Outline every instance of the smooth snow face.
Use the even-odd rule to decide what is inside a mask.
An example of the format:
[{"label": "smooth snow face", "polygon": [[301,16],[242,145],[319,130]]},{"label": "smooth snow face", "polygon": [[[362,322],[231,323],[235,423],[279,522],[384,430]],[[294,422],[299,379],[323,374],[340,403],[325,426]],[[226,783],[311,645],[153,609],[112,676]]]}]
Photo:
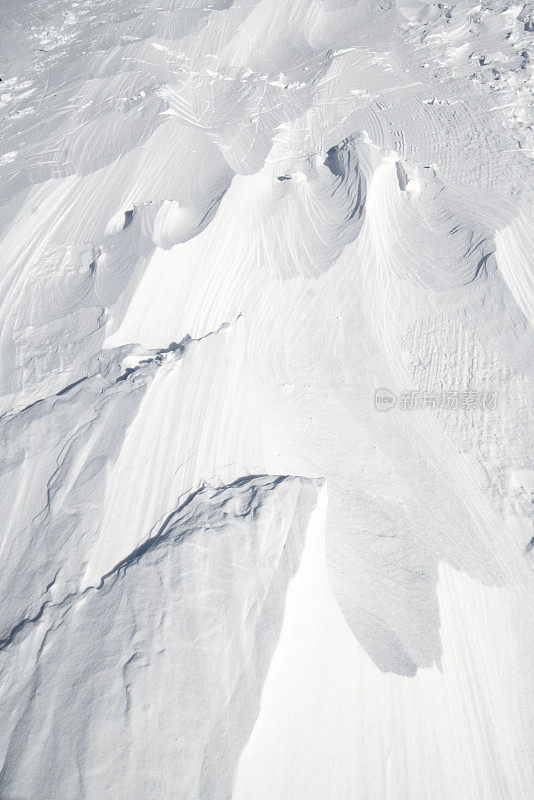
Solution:
[{"label": "smooth snow face", "polygon": [[441,668],[422,670],[412,680],[380,673],[353,636],[345,622],[329,586],[324,557],[326,493],[324,488],[312,517],[300,568],[289,588],[283,628],[263,691],[259,718],[239,763],[232,800],[282,800],[365,797],[408,798],[470,798],[494,800],[528,797],[534,777],[531,737],[534,711],[531,675],[525,668],[525,637],[529,636],[530,615],[519,612],[508,592],[479,585],[448,567],[441,567],[439,585],[443,655]]},{"label": "smooth snow face", "polygon": [[[355,0],[38,0],[29,4],[3,0],[0,16],[2,147],[0,154],[0,493],[0,635],[3,710],[1,800],[225,799],[364,800],[530,800],[534,795],[533,620],[533,230],[532,7],[528,4]],[[386,413],[374,402],[377,391],[395,403]]]}]

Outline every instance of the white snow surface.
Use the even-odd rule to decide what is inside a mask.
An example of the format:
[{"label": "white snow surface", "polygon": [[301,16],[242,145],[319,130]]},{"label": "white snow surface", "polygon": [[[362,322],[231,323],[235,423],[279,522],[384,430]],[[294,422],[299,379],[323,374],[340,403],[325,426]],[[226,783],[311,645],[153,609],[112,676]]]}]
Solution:
[{"label": "white snow surface", "polygon": [[[534,796],[534,257],[533,4],[381,0],[0,0],[0,800],[531,800]],[[376,407],[376,391],[395,400],[390,411]]]}]

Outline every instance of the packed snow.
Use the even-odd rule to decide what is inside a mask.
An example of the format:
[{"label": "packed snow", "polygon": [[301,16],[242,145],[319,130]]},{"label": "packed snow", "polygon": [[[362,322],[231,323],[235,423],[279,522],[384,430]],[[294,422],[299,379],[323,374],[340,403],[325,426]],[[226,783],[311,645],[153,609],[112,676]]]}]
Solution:
[{"label": "packed snow", "polygon": [[0,0],[0,705],[0,800],[531,800],[534,796],[534,111],[532,3],[391,0]]}]

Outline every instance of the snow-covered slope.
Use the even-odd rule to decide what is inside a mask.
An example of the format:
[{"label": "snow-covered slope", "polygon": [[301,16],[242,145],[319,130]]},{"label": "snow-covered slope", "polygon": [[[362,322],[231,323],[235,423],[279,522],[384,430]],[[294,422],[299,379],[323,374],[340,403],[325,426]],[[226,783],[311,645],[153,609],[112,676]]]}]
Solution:
[{"label": "snow-covered slope", "polygon": [[0,0],[0,494],[1,800],[218,800],[429,800],[529,800],[534,794],[534,646],[533,507],[534,141],[531,62],[534,10],[531,4],[362,0]]},{"label": "snow-covered slope", "polygon": [[2,783],[4,797],[147,797],[228,797],[234,763],[248,736],[257,713],[260,688],[281,626],[287,585],[300,561],[308,517],[317,495],[313,483],[299,478],[244,478],[226,487],[200,489],[185,500],[142,545],[117,564],[96,586],[44,603],[39,615],[20,624],[5,643],[2,655],[3,758]]}]

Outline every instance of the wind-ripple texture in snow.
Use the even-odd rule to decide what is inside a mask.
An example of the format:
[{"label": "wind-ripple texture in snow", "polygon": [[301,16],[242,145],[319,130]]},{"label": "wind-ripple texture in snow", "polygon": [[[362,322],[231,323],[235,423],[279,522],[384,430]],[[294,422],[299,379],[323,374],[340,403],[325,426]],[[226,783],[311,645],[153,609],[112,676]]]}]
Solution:
[{"label": "wind-ripple texture in snow", "polygon": [[[532,45],[534,10],[531,3],[356,0],[0,0],[0,497],[1,799],[6,800],[229,800],[408,800],[529,800],[534,796],[533,373],[534,282]],[[465,398],[466,404],[405,410],[399,402],[405,392]],[[386,414],[374,408],[374,391],[387,389],[398,401]],[[496,399],[485,408],[476,405],[482,392]]]}]

